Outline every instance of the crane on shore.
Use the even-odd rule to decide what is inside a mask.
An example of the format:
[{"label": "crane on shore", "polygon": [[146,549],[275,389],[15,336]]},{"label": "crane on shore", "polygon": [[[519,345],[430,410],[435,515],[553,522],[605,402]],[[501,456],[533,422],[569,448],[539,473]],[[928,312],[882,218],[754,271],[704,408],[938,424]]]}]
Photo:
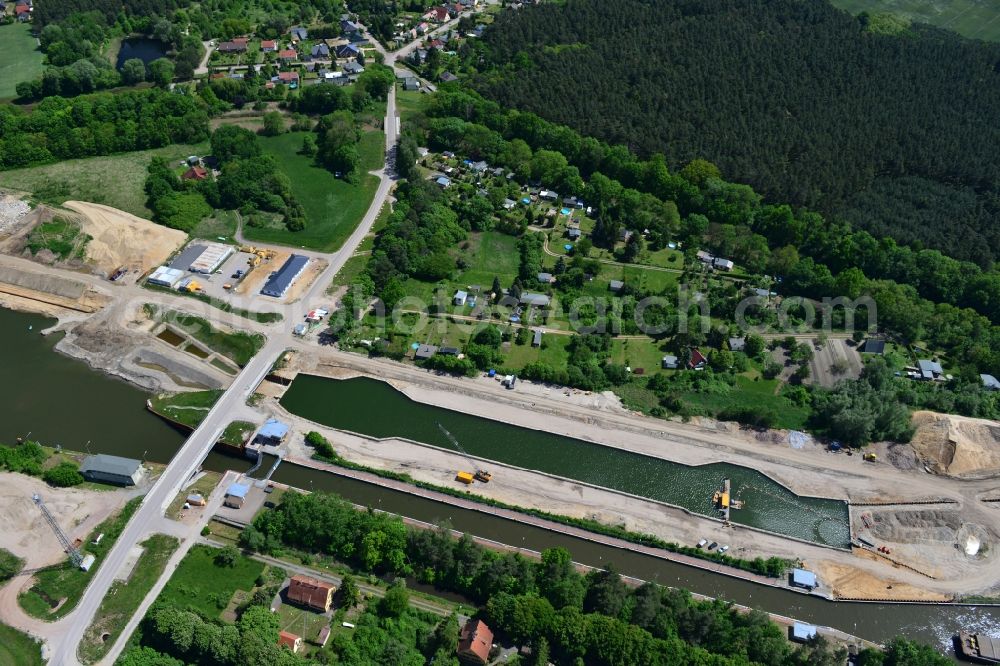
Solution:
[{"label": "crane on shore", "polygon": [[[466,459],[476,471],[472,476],[467,473],[459,472],[458,479],[466,483],[471,483],[472,478],[481,482],[486,483],[490,481],[492,477],[491,473],[483,469],[476,469],[477,464],[465,450],[451,433],[439,422],[438,427],[451,443]],[[468,475],[472,477],[467,480]]]},{"label": "crane on shore", "polygon": [[84,559],[80,552],[70,541],[68,537],[56,521],[45,505],[40,495],[36,493],[32,497],[33,501],[39,508],[44,518],[69,556],[74,565],[79,567],[82,566]]}]

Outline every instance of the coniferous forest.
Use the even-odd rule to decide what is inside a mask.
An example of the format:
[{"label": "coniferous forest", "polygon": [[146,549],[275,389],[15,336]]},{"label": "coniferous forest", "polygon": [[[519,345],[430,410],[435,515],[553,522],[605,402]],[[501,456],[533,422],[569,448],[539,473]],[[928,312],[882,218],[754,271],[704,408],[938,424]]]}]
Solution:
[{"label": "coniferous forest", "polygon": [[1000,252],[1000,44],[970,41],[929,26],[917,25],[891,36],[867,30],[865,17],[853,17],[821,0],[571,0],[502,13],[485,37],[487,62],[476,81],[477,89],[504,105],[528,110],[614,144],[622,144],[644,156],[661,151],[675,170],[696,157],[716,162],[727,180],[746,182],[770,200],[809,206],[878,235],[889,235],[918,247],[929,247],[987,266]]}]

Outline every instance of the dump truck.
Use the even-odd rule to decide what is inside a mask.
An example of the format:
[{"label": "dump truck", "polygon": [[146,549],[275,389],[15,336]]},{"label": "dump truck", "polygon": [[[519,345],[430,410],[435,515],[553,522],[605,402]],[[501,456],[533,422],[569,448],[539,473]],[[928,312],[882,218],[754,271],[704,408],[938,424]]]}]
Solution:
[{"label": "dump truck", "polygon": [[461,471],[459,471],[454,479],[470,486],[474,481],[474,476],[472,473]]}]

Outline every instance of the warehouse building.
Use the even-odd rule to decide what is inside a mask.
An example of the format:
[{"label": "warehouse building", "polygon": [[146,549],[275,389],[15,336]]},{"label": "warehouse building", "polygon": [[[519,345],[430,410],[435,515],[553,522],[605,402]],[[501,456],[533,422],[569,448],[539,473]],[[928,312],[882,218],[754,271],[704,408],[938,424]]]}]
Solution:
[{"label": "warehouse building", "polygon": [[89,456],[84,460],[79,470],[82,476],[89,481],[115,484],[125,486],[135,486],[142,477],[143,469],[140,460],[121,457],[112,455],[99,454]]},{"label": "warehouse building", "polygon": [[263,295],[279,298],[283,297],[305,269],[309,262],[309,258],[305,256],[292,254],[286,261],[281,268],[270,276],[260,293]]},{"label": "warehouse building", "polygon": [[149,275],[148,282],[155,285],[171,288],[182,278],[184,274],[181,270],[164,266],[160,266]]},{"label": "warehouse building", "polygon": [[217,243],[207,243],[202,251],[194,261],[190,265],[189,269],[193,272],[208,274],[214,273],[228,257],[232,255],[234,251],[233,247]]}]

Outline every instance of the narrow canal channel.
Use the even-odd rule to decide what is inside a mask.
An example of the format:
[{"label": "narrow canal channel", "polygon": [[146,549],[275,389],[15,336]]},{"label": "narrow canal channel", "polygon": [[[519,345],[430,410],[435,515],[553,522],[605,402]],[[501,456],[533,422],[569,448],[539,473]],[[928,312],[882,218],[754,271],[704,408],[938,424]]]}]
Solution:
[{"label": "narrow canal channel", "polygon": [[288,411],[329,426],[376,437],[401,436],[451,450],[455,450],[437,426],[441,422],[472,455],[589,483],[676,505],[704,515],[716,516],[711,497],[726,477],[732,480],[733,496],[744,501],[744,508],[731,513],[731,521],[807,540],[845,548],[850,539],[847,505],[840,501],[799,496],[754,469],[726,464],[714,464],[692,467],[560,435],[529,429],[412,401],[389,384],[370,378],[339,380],[309,375],[298,375],[280,402]]},{"label": "narrow canal channel", "polygon": [[[471,511],[461,509],[295,465],[282,464],[274,475],[274,480],[308,490],[323,490],[337,493],[352,501],[430,522],[449,521],[454,528],[499,541],[539,551],[552,546],[565,546],[579,562],[599,567],[613,561],[624,574],[679,587],[851,632],[872,640],[884,640],[898,634],[925,641],[943,650],[948,649],[950,637],[960,626],[1000,636],[1000,608],[923,605],[840,604],[718,576],[654,558],[599,545]],[[0,362],[6,381],[0,384],[0,442],[8,444],[30,432],[32,439],[82,450],[88,443],[91,452],[140,457],[145,452],[148,460],[168,463],[186,437],[144,409],[147,393],[91,370],[86,364],[54,352],[56,338],[42,338],[37,332],[54,323],[52,319],[0,309]],[[212,453],[203,466],[216,471],[248,468],[247,461]],[[265,461],[262,470],[268,469],[272,461]]]}]

